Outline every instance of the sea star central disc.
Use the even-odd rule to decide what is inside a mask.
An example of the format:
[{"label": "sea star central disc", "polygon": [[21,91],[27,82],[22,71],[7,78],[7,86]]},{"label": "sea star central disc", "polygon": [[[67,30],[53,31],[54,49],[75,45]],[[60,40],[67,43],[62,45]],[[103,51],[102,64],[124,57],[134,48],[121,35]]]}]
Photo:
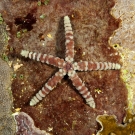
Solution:
[{"label": "sea star central disc", "polygon": [[73,63],[66,62],[65,68],[67,72],[72,69],[73,69],[72,64]]}]

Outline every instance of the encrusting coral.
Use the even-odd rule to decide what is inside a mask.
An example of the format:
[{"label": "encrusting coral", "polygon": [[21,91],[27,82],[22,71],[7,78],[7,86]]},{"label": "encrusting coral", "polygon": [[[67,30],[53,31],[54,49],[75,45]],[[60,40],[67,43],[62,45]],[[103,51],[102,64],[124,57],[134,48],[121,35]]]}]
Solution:
[{"label": "encrusting coral", "polygon": [[114,47],[119,53],[121,57],[121,62],[122,60],[123,65],[121,69],[122,73],[122,77],[128,89],[128,107],[131,109],[135,109],[135,69],[134,71],[135,67],[135,30],[134,32],[135,26],[135,4],[133,1],[127,0],[124,1],[120,0],[115,0],[116,2],[115,6],[112,8],[111,13],[116,19],[121,19],[120,27],[118,28],[110,38],[110,45]]},{"label": "encrusting coral", "polygon": [[9,42],[9,60],[12,61],[12,66],[15,72],[14,73],[12,87],[12,91],[14,99],[14,108],[21,108],[21,111],[26,113],[34,120],[35,126],[52,134],[62,134],[67,135],[71,134],[82,135],[82,134],[89,135],[95,134],[98,129],[99,128],[95,119],[99,115],[105,114],[117,116],[119,122],[121,123],[125,115],[125,109],[127,106],[127,95],[126,88],[123,82],[120,78],[120,71],[94,71],[87,73],[83,72],[79,72],[78,75],[85,84],[93,97],[97,107],[94,109],[86,105],[85,103],[67,78],[67,76],[65,76],[61,83],[40,103],[35,106],[29,106],[29,102],[31,98],[54,73],[56,69],[50,66],[32,61],[28,59],[23,59],[20,55],[21,50],[29,50],[33,52],[39,52],[64,58],[65,48],[65,41],[63,21],[63,16],[68,15],[70,16],[74,32],[75,50],[75,61],[85,60],[94,62],[99,61],[109,61],[113,63],[120,63],[120,57],[116,50],[109,46],[108,41],[114,30],[118,29],[119,20],[114,19],[109,13],[114,4],[114,1],[96,0],[98,1],[78,0],[73,1],[69,0],[65,1],[61,0],[51,0],[45,3],[37,1],[26,1],[19,0],[15,1],[10,1],[6,3],[6,12],[1,12],[10,29],[11,38]]},{"label": "encrusting coral", "polygon": [[17,130],[16,135],[52,135],[48,133],[35,127],[34,124],[34,122],[30,116],[23,112],[18,113],[14,114],[15,119],[17,124]]},{"label": "encrusting coral", "polygon": [[98,135],[106,135],[110,134],[115,135],[134,135],[135,133],[135,69],[134,71],[135,63],[135,56],[134,35],[135,23],[134,25],[135,17],[135,5],[133,1],[125,0],[126,1],[119,0],[115,0],[116,3],[114,7],[112,8],[111,13],[114,17],[118,19],[118,18],[122,20],[121,21],[119,29],[117,29],[111,37],[109,42],[111,46],[112,46],[118,51],[121,56],[123,64],[122,69],[122,75],[121,75],[128,89],[128,109],[126,113],[126,116],[123,121],[123,124],[120,124],[117,120],[116,116],[112,115],[101,115],[97,117],[97,121],[101,124],[102,128],[97,134]]},{"label": "encrusting coral", "polygon": [[117,123],[117,119],[115,115],[100,115],[95,119],[101,124],[102,128],[96,135],[134,135],[135,131],[135,114],[130,112],[131,111],[127,110],[127,116],[125,118],[124,124],[119,124]]}]

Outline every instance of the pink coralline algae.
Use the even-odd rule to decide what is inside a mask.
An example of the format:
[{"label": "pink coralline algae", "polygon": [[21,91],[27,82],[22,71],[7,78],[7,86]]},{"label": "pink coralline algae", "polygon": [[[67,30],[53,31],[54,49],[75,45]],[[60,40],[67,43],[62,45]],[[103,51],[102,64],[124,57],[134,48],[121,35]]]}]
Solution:
[{"label": "pink coralline algae", "polygon": [[19,113],[14,115],[16,123],[17,123],[17,129],[16,127],[17,132],[16,130],[16,135],[49,135],[51,134],[44,132],[46,131],[40,130],[40,129],[35,127],[34,124],[34,122],[32,118],[27,114],[23,112],[21,112]]},{"label": "pink coralline algae", "polygon": [[35,105],[44,97],[51,91],[55,88],[58,82],[61,82],[62,79],[67,73],[73,84],[86,101],[86,102],[90,107],[95,108],[95,103],[93,98],[88,89],[79,77],[76,72],[76,70],[79,71],[84,71],[99,70],[116,69],[120,69],[120,65],[118,63],[102,62],[94,62],[86,61],[74,62],[74,44],[73,33],[69,17],[65,15],[64,20],[66,43],[65,41],[66,49],[66,51],[65,60],[51,55],[43,54],[39,53],[39,54],[31,52],[24,50],[21,51],[21,55],[27,58],[28,57],[31,59],[35,60],[40,61],[43,63],[46,63],[57,67],[60,68],[58,72],[51,78],[48,81],[42,89],[31,99],[30,104],[31,106]]}]

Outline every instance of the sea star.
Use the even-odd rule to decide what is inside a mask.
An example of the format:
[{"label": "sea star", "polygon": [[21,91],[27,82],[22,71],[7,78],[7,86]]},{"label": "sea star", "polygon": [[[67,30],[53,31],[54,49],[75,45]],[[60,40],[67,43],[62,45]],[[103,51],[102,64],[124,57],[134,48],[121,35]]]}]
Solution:
[{"label": "sea star", "polygon": [[39,61],[43,63],[44,63],[55,66],[55,67],[59,68],[59,71],[55,73],[55,75],[50,78],[46,84],[42,88],[31,100],[30,102],[30,106],[34,106],[35,105],[40,101],[52,90],[56,87],[57,83],[59,83],[65,75],[68,75],[69,79],[71,80],[73,84],[82,96],[86,101],[86,105],[87,103],[90,107],[95,108],[95,103],[93,98],[88,89],[77,74],[76,71],[84,71],[99,70],[116,69],[120,69],[121,65],[117,63],[103,62],[94,62],[86,61],[74,62],[74,46],[73,33],[69,17],[65,15],[64,20],[65,33],[66,43],[65,41],[66,49],[65,60],[51,55],[38,53],[34,52],[30,52],[26,50],[23,50],[21,51],[21,55],[27,58],[28,58]]}]

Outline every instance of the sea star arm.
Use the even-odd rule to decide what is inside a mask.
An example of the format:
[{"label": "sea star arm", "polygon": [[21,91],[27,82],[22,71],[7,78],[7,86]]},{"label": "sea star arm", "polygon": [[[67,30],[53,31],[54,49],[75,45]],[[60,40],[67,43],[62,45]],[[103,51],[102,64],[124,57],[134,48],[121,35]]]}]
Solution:
[{"label": "sea star arm", "polygon": [[74,46],[73,33],[70,21],[70,18],[67,16],[65,16],[64,19],[65,35],[66,41],[65,43],[66,47],[65,60],[68,62],[73,62],[74,58]]},{"label": "sea star arm", "polygon": [[55,57],[51,55],[38,53],[34,52],[30,52],[25,50],[22,50],[21,53],[21,55],[25,57],[25,58],[29,58],[34,60],[39,61],[43,63],[44,63],[55,66],[59,68],[63,68],[63,66],[65,63],[64,59],[63,59],[56,57]]},{"label": "sea star arm", "polygon": [[30,106],[34,106],[35,105],[40,101],[55,88],[58,83],[61,82],[61,81],[63,77],[66,73],[66,71],[61,69],[59,69],[59,71],[55,73],[55,74],[52,78],[51,77],[48,81],[36,95],[32,98],[30,102]]},{"label": "sea star arm", "polygon": [[81,62],[76,62],[73,64],[74,70],[83,71],[99,70],[104,70],[113,69],[117,70],[121,68],[120,64],[116,63],[106,62],[95,62],[83,61],[79,61]]},{"label": "sea star arm", "polygon": [[90,95],[90,91],[88,91],[88,89],[82,81],[74,70],[70,70],[68,73],[69,78],[70,78],[73,83],[73,84],[82,96],[86,101],[86,105],[87,103],[90,107],[95,108],[95,103],[93,98],[91,94]]}]

